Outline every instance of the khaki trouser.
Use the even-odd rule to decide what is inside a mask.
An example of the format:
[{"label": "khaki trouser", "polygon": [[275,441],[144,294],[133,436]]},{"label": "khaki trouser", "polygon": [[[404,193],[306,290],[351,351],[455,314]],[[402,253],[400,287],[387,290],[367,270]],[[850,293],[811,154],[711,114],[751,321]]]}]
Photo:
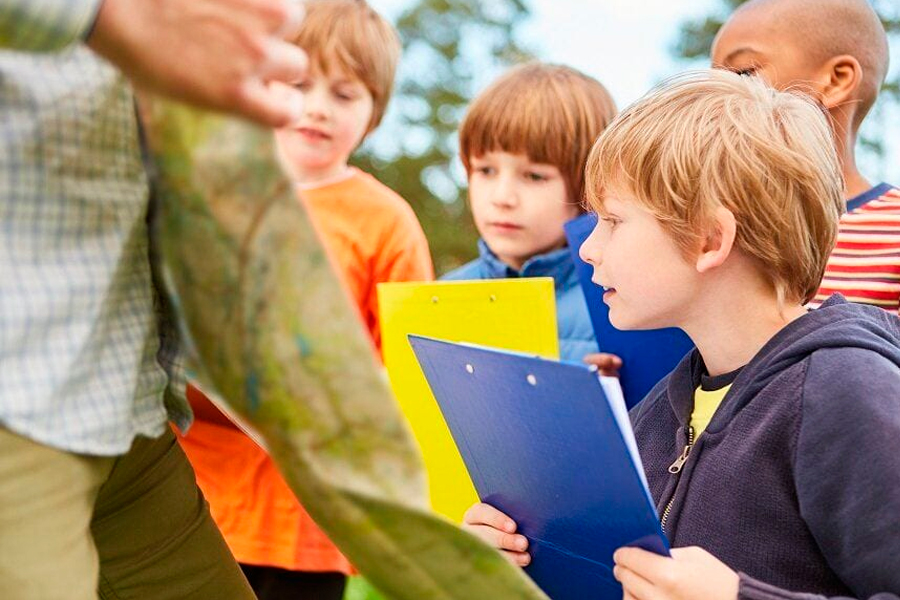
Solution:
[{"label": "khaki trouser", "polygon": [[138,438],[128,453],[120,457],[95,457],[73,454],[47,447],[0,428],[0,598],[7,600],[89,600],[101,599],[182,600],[249,600],[255,597],[209,514],[209,510],[197,486],[192,469],[170,430],[157,439]]}]

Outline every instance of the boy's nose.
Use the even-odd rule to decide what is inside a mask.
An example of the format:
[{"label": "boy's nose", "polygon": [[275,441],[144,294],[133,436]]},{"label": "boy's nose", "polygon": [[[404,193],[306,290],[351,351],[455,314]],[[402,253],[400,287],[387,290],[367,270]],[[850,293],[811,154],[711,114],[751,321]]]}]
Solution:
[{"label": "boy's nose", "polygon": [[321,92],[317,90],[311,90],[305,94],[304,109],[308,117],[322,119],[327,118],[328,114],[328,106],[326,100]]},{"label": "boy's nose", "polygon": [[493,191],[492,200],[495,205],[509,208],[518,205],[518,194],[514,184],[506,178],[500,177],[497,182],[496,186]]},{"label": "boy's nose", "polygon": [[583,261],[596,267],[602,263],[602,250],[600,241],[599,224],[585,240],[579,248],[579,256]]}]

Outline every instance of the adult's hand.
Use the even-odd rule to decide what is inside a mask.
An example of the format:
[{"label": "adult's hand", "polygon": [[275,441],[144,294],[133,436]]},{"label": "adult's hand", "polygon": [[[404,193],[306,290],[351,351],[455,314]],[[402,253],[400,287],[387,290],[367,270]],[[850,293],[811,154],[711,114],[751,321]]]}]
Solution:
[{"label": "adult's hand", "polygon": [[303,9],[297,0],[103,0],[94,29],[87,42],[92,49],[117,66],[137,87],[210,109],[234,113],[265,125],[280,127],[298,119],[302,106],[302,95],[297,91],[272,91],[267,84],[271,80],[292,82],[303,77],[307,67],[307,57],[302,50],[283,40],[295,35],[302,20]]}]

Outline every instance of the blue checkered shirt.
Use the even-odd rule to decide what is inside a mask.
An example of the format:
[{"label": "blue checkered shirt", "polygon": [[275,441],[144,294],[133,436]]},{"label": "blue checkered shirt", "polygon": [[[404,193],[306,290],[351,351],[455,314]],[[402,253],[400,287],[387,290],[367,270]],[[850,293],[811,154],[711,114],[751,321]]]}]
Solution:
[{"label": "blue checkered shirt", "polygon": [[168,416],[186,428],[191,413],[184,399],[184,377],[177,360],[177,343],[155,290],[148,252],[148,183],[142,163],[133,96],[122,75],[80,43],[92,25],[100,0],[0,0],[0,45],[9,50],[0,50],[0,323],[0,425],[39,442],[71,452],[96,455],[118,455],[127,451],[136,435],[155,436],[163,433]]}]

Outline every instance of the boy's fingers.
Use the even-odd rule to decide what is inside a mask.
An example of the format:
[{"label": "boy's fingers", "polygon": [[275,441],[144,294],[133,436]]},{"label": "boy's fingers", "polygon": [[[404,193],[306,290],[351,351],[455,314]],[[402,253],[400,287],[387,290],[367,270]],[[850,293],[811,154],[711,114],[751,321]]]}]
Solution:
[{"label": "boy's fingers", "polygon": [[673,559],[682,561],[690,559],[696,559],[708,553],[700,547],[694,546],[690,546],[688,547],[674,548],[670,551]]},{"label": "boy's fingers", "polygon": [[622,365],[622,360],[617,356],[606,353],[593,353],[585,356],[583,360],[586,363],[597,367],[602,376],[617,377]]},{"label": "boy's fingers", "polygon": [[528,547],[528,540],[523,535],[506,533],[489,526],[479,525],[467,525],[466,529],[490,545],[498,549],[514,552],[525,552]]},{"label": "boy's fingers", "polygon": [[524,553],[528,548],[528,540],[524,536],[517,534],[502,533],[499,541],[500,543],[500,547],[506,550]]},{"label": "boy's fingers", "polygon": [[620,565],[616,565],[613,571],[613,575],[622,585],[625,593],[624,594],[623,600],[630,598],[634,600],[660,600],[662,597],[650,582],[640,576],[633,571]]},{"label": "boy's fingers", "polygon": [[674,565],[671,558],[661,556],[645,550],[637,548],[620,548],[615,552],[613,557],[616,565],[621,567],[648,581],[653,582],[657,580],[660,576],[669,572],[669,568]]},{"label": "boy's fingers", "polygon": [[501,551],[501,552],[505,558],[517,566],[522,567],[528,566],[531,561],[531,556],[526,552],[521,552]]},{"label": "boy's fingers", "polygon": [[620,368],[622,365],[622,360],[618,356],[607,353],[592,353],[584,356],[584,362],[590,364],[596,365],[600,368]]},{"label": "boy's fingers", "polygon": [[471,525],[486,525],[503,532],[514,533],[517,527],[515,522],[509,517],[494,507],[485,503],[478,503],[469,508],[464,516],[464,522]]}]

